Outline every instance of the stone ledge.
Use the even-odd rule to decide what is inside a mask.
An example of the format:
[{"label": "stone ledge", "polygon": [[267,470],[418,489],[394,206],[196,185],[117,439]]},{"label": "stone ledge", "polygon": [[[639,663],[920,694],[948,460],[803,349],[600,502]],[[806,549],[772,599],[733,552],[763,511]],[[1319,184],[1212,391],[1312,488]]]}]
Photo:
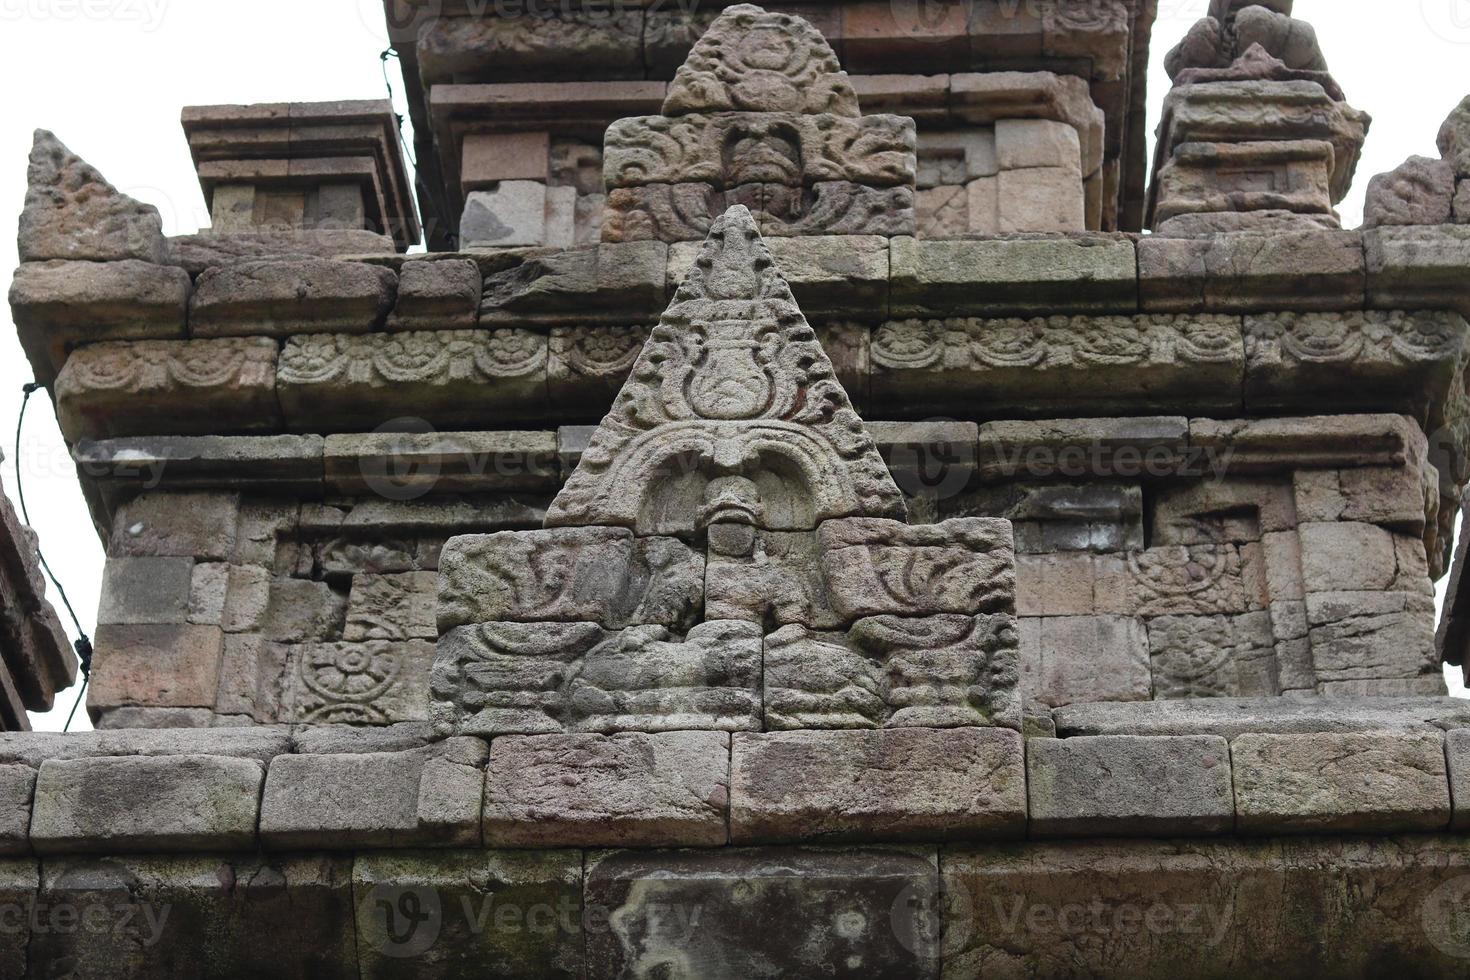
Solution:
[{"label": "stone ledge", "polygon": [[1105,735],[1172,736],[1216,735],[1231,739],[1248,734],[1280,735],[1394,730],[1431,733],[1470,726],[1470,700],[1447,697],[1399,698],[1309,697],[1278,697],[1270,698],[1206,698],[1186,700],[1074,704],[1052,710],[1060,738]]}]

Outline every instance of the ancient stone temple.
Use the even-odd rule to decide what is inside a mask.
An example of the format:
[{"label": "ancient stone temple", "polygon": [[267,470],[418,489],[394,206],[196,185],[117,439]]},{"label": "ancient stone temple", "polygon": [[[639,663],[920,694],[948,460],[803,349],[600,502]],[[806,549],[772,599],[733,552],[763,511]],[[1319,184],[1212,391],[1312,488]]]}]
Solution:
[{"label": "ancient stone temple", "polygon": [[[1447,697],[1442,666],[1470,659],[1470,557],[1452,539],[1470,469],[1470,99],[1454,109],[1428,157],[1370,179],[1363,228],[1345,229],[1339,214],[1370,130],[1289,1],[1216,0],[1173,52],[1153,163],[1146,158],[1144,78],[1155,6],[1143,0],[905,4],[866,0],[678,10],[643,4],[541,10],[387,0],[417,140],[409,171],[388,102],[188,107],[182,119],[213,223],[197,234],[165,238],[156,211],[122,194],[48,132],[37,132],[10,305],[36,379],[49,390],[107,559],[87,704],[96,733],[0,735],[0,976],[882,978],[1464,975],[1470,958],[1470,702]],[[1437,626],[1434,583],[1448,575],[1450,596]],[[45,695],[71,677],[51,659]]]}]

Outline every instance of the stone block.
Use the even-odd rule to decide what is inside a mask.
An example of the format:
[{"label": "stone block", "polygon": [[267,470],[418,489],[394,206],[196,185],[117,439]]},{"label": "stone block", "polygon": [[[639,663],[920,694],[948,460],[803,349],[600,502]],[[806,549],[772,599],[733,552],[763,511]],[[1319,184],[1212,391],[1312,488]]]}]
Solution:
[{"label": "stone block", "polygon": [[[583,976],[582,855],[576,851],[518,851],[446,850],[361,853],[353,861],[352,876],[357,901],[355,927],[342,930],[355,938],[362,978],[468,977],[479,975],[570,980]],[[427,917],[406,933],[403,914],[410,909]]]},{"label": "stone block", "polygon": [[117,191],[97,170],[71,152],[49,131],[36,130],[29,160],[25,205],[20,218],[18,245],[20,261],[75,260],[104,263],[134,260],[162,264],[166,250],[159,211]]},{"label": "stone block", "polygon": [[1457,189],[1453,204],[1453,220],[1459,224],[1470,224],[1470,178],[1457,180]]},{"label": "stone block", "polygon": [[103,625],[94,634],[96,654],[88,700],[89,709],[122,706],[161,707],[211,707],[214,703],[223,648],[223,633],[217,625]]},{"label": "stone block", "polygon": [[1434,644],[1434,601],[1432,596],[1405,592],[1343,592],[1309,594],[1306,601],[1307,617],[1314,670],[1320,682],[1429,678],[1437,681],[1442,673]]},{"label": "stone block", "polygon": [[97,623],[103,625],[180,624],[188,620],[194,561],[188,558],[121,557],[108,559],[104,571]]},{"label": "stone block", "polygon": [[440,428],[499,429],[511,412],[519,419],[536,419],[546,413],[547,337],[527,330],[501,327],[493,330],[382,333],[365,336],[314,334],[290,337],[282,351],[277,387],[286,424],[291,430],[330,431],[329,425],[348,431],[372,431],[383,438],[432,435],[423,423]]},{"label": "stone block", "polygon": [[[1082,232],[1086,230],[1085,200],[1082,182],[1074,170],[1054,167],[1003,170],[996,180],[998,219],[995,225],[995,233],[1004,235],[1028,232]],[[973,195],[971,201],[972,220],[977,211]],[[1061,127],[1071,134],[1070,127]]]},{"label": "stone block", "polygon": [[284,336],[303,333],[365,333],[380,327],[393,305],[398,276],[390,269],[364,263],[313,259],[247,261],[220,268],[206,269],[199,277],[189,311],[190,332],[197,337],[244,335]]},{"label": "stone block", "polygon": [[607,916],[608,928],[587,930],[588,976],[646,975],[673,960],[698,965],[699,975],[715,980],[769,976],[805,976],[819,970],[837,978],[892,977],[932,980],[938,976],[938,934],[931,917],[939,899],[936,861],[933,852],[898,848],[869,848],[838,850],[765,848],[603,853],[587,855],[585,902]]},{"label": "stone block", "polygon": [[278,431],[281,415],[275,395],[277,344],[268,338],[224,338],[192,341],[137,341],[91,344],[72,353],[58,376],[54,387],[59,425],[70,440],[137,435]]},{"label": "stone block", "polygon": [[696,622],[703,602],[705,558],[673,537],[635,538],[630,530],[618,528],[567,528],[456,537],[448,542],[441,557],[438,623],[441,633],[460,625],[501,621],[526,622],[550,621],[595,623],[613,629],[634,625],[658,625],[681,631]]},{"label": "stone block", "polygon": [[[489,431],[412,433],[388,431],[362,435],[330,435],[325,442],[325,480],[328,491],[356,495],[377,495],[388,499],[411,500],[427,494],[534,492],[546,493],[559,486],[561,477],[553,432]],[[537,385],[537,395],[545,390]]]},{"label": "stone block", "polygon": [[728,841],[727,821],[730,799],[730,735],[722,732],[670,732],[657,734],[623,733],[609,736],[586,734],[499,737],[493,741],[488,765],[483,826],[486,846],[541,848],[567,847],[720,846]]},{"label": "stone block", "polygon": [[400,270],[395,305],[386,325],[389,330],[398,331],[471,329],[477,325],[482,285],[482,277],[478,266],[471,260],[447,259],[443,260],[405,261]]},{"label": "stone block", "polygon": [[550,171],[550,135],[545,132],[514,132],[510,133],[467,133],[462,142],[460,174],[461,186],[466,195],[472,191],[492,189],[501,181],[547,181]]},{"label": "stone block", "polygon": [[1201,735],[1182,737],[1107,736],[1033,740],[1028,744],[1026,766],[1031,836],[1087,837],[1094,836],[1188,836],[1227,833],[1235,826],[1228,742],[1220,736]]},{"label": "stone block", "polygon": [[1470,302],[1465,295],[1463,271],[1470,259],[1470,228],[1460,225],[1381,227],[1362,232],[1367,268],[1367,301],[1370,306],[1383,309],[1453,309],[1470,317]]},{"label": "stone block", "polygon": [[1227,962],[1233,975],[1362,975],[1387,959],[1398,967],[1432,974],[1456,972],[1464,945],[1457,917],[1470,848],[1453,836],[1404,835],[1390,838],[1175,841],[1074,841],[984,845],[946,850],[943,865],[945,959],[945,976],[957,979],[1012,973],[1035,976],[1125,974],[1150,980],[1208,974]]},{"label": "stone block", "polygon": [[[31,851],[28,842],[28,829],[31,822],[33,794],[37,773],[30,765],[0,764],[0,855],[28,855]],[[0,955],[0,964],[4,956]]]},{"label": "stone block", "polygon": [[890,314],[895,317],[926,316],[1000,316],[1030,313],[1056,315],[1071,312],[1135,312],[1138,308],[1138,266],[1131,240],[1091,235],[1084,237],[957,241],[927,241],[905,238],[891,239],[891,281]]},{"label": "stone block", "polygon": [[547,186],[543,181],[523,180],[504,180],[492,190],[475,191],[468,194],[460,223],[460,240],[466,250],[547,245]]},{"label": "stone block", "polygon": [[482,741],[466,738],[452,738],[433,746],[407,751],[356,754],[283,756],[273,760],[266,778],[260,813],[261,844],[272,849],[338,849],[362,847],[474,846],[480,843],[480,814],[487,750]]},{"label": "stone block", "polygon": [[1104,700],[1147,700],[1152,696],[1147,636],[1142,622],[1132,617],[1096,615],[1031,618],[1019,620],[1021,668],[1021,688],[1024,696],[1055,708],[1077,702]]},{"label": "stone block", "polygon": [[277,578],[271,581],[262,632],[269,639],[282,642],[302,642],[334,639],[341,636],[348,598],[324,582],[291,578]]},{"label": "stone block", "polygon": [[1303,523],[1299,528],[1303,579],[1308,593],[1367,591],[1387,590],[1393,586],[1397,575],[1394,536],[1380,527],[1359,522],[1342,521],[1331,523]]},{"label": "stone block", "polygon": [[1017,690],[1018,662],[1016,621],[1008,615],[970,617],[939,615],[919,618],[883,617],[861,620],[845,633],[814,632],[803,626],[788,626],[767,636],[764,649],[765,727],[773,730],[999,726],[1020,730],[1022,700]]},{"label": "stone block", "polygon": [[197,234],[170,237],[166,242],[168,249],[167,264],[177,265],[196,277],[207,268],[232,264],[241,261],[263,259],[326,259],[368,256],[390,257],[398,254],[393,238],[367,230],[355,229],[272,230],[252,229],[228,234],[217,234],[207,230]]},{"label": "stone block", "polygon": [[[867,616],[998,613],[1015,611],[1015,561],[1009,521],[979,518],[958,519],[935,525],[916,526],[874,518],[850,518],[825,521],[817,531],[832,607],[845,624]],[[905,588],[895,585],[902,578]]]},{"label": "stone block", "polygon": [[732,737],[730,835],[734,844],[783,842],[860,840],[911,841],[1020,837],[1024,834],[1026,815],[1023,737],[1017,732],[1003,729],[958,728],[943,730],[913,728],[873,731],[739,733]]},{"label": "stone block", "polygon": [[1096,609],[1093,586],[1095,571],[1093,556],[1085,552],[1058,552],[1046,554],[1025,554],[1017,556],[1016,588],[1017,612],[1022,617],[1091,615]]},{"label": "stone block", "polygon": [[1448,116],[1438,132],[1436,143],[1443,159],[1451,163],[1458,177],[1463,178],[1470,178],[1470,97],[1466,97]]},{"label": "stone block", "polygon": [[438,732],[479,735],[546,734],[565,732],[611,733],[624,731],[759,730],[761,722],[761,628],[755,624],[715,621],[695,625],[683,639],[660,627],[636,627],[612,633],[592,623],[493,623],[455,628],[440,638],[432,679],[432,717]]},{"label": "stone block", "polygon": [[1391,225],[1438,225],[1451,223],[1453,199],[1455,194],[1455,172],[1449,161],[1413,156],[1393,171],[1375,176],[1369,182],[1364,208],[1364,228]]},{"label": "stone block", "polygon": [[397,574],[367,574],[354,576],[350,594],[343,637],[344,641],[436,639],[435,608],[437,597],[437,573],[420,571]]},{"label": "stone block", "polygon": [[232,566],[229,569],[224,608],[220,622],[226,634],[258,632],[263,631],[269,607],[272,578],[271,569],[254,566]]},{"label": "stone block", "polygon": [[1227,235],[1201,239],[1181,239],[1152,236],[1138,241],[1138,267],[1140,295],[1143,310],[1167,312],[1241,312],[1264,309],[1311,310],[1353,309],[1360,303],[1365,289],[1364,237],[1356,231],[1308,231],[1270,235]]},{"label": "stone block", "polygon": [[165,493],[142,493],[117,510],[108,547],[109,557],[186,557],[200,561],[229,559],[234,549],[239,507],[239,495],[226,493]]},{"label": "stone block", "polygon": [[350,857],[325,855],[264,857],[237,853],[226,857],[199,855],[64,857],[45,860],[37,907],[69,910],[59,921],[70,928],[45,928],[34,933],[29,951],[31,976],[72,974],[78,977],[211,975],[274,976],[296,980],[355,980],[359,975],[351,921],[354,907]]},{"label": "stone block", "polygon": [[265,765],[256,759],[202,755],[170,755],[48,760],[39,767],[30,837],[39,853],[86,853],[249,850],[254,847]]},{"label": "stone block", "polygon": [[1153,695],[1156,699],[1236,696],[1270,696],[1282,692],[1271,616],[1259,610],[1231,615],[1162,615],[1147,621]]},{"label": "stone block", "polygon": [[16,271],[8,293],[12,317],[36,379],[47,385],[54,380],[75,347],[92,342],[184,338],[191,283],[184,270],[129,259],[107,263],[55,261],[24,263]]},{"label": "stone block", "polygon": [[[1321,140],[1258,140],[1244,143],[1190,142],[1178,145],[1158,173],[1151,227],[1159,228],[1184,215],[1200,215],[1196,222],[1213,220],[1202,216],[1233,216],[1237,228],[1268,233],[1278,227],[1304,229],[1319,221],[1324,227],[1337,227],[1331,185],[1334,151],[1332,144]],[[1312,216],[1287,218],[1286,214]]]},{"label": "stone block", "polygon": [[[267,692],[280,691],[282,721],[315,724],[366,724],[379,725],[427,720],[429,675],[434,659],[434,645],[425,639],[386,641],[308,643],[285,648],[288,652],[284,661],[267,651],[260,663],[269,671],[275,672]],[[284,672],[276,668],[283,661]]]},{"label": "stone block", "polygon": [[1462,831],[1470,828],[1470,729],[1455,729],[1445,732],[1445,746],[1453,810],[1451,830]]},{"label": "stone block", "polygon": [[188,622],[202,625],[215,624],[224,625],[224,611],[228,596],[229,565],[222,563],[204,563],[193,566],[188,604]]},{"label": "stone block", "polygon": [[1080,144],[1076,130],[1067,124],[1047,119],[1004,119],[996,121],[994,129],[994,144],[999,171],[1020,170],[1031,168],[1061,168],[1074,171],[1073,175],[1080,183]]},{"label": "stone block", "polygon": [[582,323],[631,324],[655,322],[666,306],[665,275],[668,246],[661,242],[646,241],[615,244],[607,243],[548,253],[531,253],[514,257],[503,270],[486,275],[480,311],[481,326],[504,324],[520,326],[533,323],[563,324],[569,319]]},{"label": "stone block", "polygon": [[1451,806],[1442,732],[1368,732],[1341,734],[1326,733],[1291,735],[1245,734],[1233,740],[1231,750],[1238,830],[1243,833],[1369,833],[1443,830],[1450,824]]}]

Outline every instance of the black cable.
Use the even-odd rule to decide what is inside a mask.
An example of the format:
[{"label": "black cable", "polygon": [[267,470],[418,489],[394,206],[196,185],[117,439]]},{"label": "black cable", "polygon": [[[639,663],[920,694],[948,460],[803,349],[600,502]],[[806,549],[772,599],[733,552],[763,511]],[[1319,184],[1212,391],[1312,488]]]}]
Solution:
[{"label": "black cable", "polygon": [[[447,199],[442,201],[437,198],[437,188],[432,186],[420,176],[416,157],[403,135],[404,117],[394,110],[398,131],[398,140],[407,159],[413,168],[415,186],[423,191],[428,201],[438,212],[433,218],[447,229],[449,225],[445,217],[448,211]],[[380,53],[380,66],[390,105],[394,103],[395,96],[386,65],[389,58],[399,58],[401,71],[401,58],[395,47],[389,46]],[[458,237],[455,233],[444,231],[445,237],[453,247],[458,248]],[[426,228],[424,232],[426,247],[428,243],[428,232]]]},{"label": "black cable", "polygon": [[[62,603],[73,623],[78,636],[73,645],[79,660],[83,681],[63,730],[67,731],[86,690],[89,681],[93,652],[92,643],[73,607],[65,590],[53,572],[40,547],[38,535],[37,540],[37,559],[47,578],[55,588]],[[15,461],[17,497],[20,505],[22,521],[28,526],[32,526],[25,497],[21,461],[21,450],[23,425],[30,397],[44,386],[37,383],[28,383],[23,386],[23,398],[18,418],[15,439]]]}]

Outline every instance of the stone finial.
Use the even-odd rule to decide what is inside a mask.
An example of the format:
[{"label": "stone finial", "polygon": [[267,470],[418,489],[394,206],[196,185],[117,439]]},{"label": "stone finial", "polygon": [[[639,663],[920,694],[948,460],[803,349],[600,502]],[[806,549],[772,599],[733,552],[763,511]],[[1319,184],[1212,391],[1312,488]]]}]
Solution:
[{"label": "stone finial", "polygon": [[548,511],[547,526],[613,525],[633,528],[639,534],[691,534],[730,519],[777,531],[811,529],[827,518],[857,516],[904,518],[905,510],[900,493],[761,238],[749,209],[735,205],[717,219],[693,268],[650,337],[608,416],[602,421],[579,465]]},{"label": "stone finial", "polygon": [[1165,67],[1171,79],[1177,81],[1180,73],[1192,68],[1225,68],[1257,44],[1289,68],[1325,72],[1328,66],[1311,23],[1290,17],[1291,4],[1275,0],[1217,0],[1211,7],[1211,14],[1197,22],[1175,48],[1166,54]]},{"label": "stone finial", "polygon": [[21,261],[64,260],[110,261],[136,259],[154,263],[164,262],[165,244],[158,210],[119,192],[94,168],[72,152],[47,130],[36,130],[29,160],[28,188],[19,226],[19,256]]},{"label": "stone finial", "polygon": [[678,69],[663,106],[664,115],[725,111],[824,113],[845,116],[859,116],[857,96],[830,45],[817,29],[801,17],[766,11],[754,5],[742,4],[726,8],[694,46],[684,64]]},{"label": "stone finial", "polygon": [[1470,179],[1470,96],[1466,96],[1444,122],[1437,136],[1437,145],[1443,160],[1448,161],[1455,171],[1457,177],[1462,180]]}]

